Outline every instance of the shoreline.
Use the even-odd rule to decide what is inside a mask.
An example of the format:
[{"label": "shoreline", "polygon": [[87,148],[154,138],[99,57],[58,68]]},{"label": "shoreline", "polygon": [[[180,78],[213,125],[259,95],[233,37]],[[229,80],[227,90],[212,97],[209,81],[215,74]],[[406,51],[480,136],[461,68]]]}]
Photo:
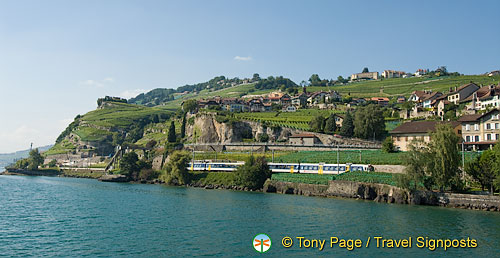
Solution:
[{"label": "shoreline", "polygon": [[[168,185],[158,179],[152,180],[128,181],[115,181],[118,183],[151,184],[184,187],[202,188],[209,190],[226,190],[269,193],[290,194],[329,198],[333,197],[340,198],[364,200],[369,200],[381,203],[391,203],[411,205],[440,206],[442,207],[489,211],[496,211],[500,212],[500,196],[482,195],[451,193],[443,193],[427,191],[407,191],[394,186],[382,184],[347,181],[329,181],[329,185],[299,183],[285,182],[268,179],[265,183],[262,189],[252,190],[245,187],[235,185],[207,184],[196,182],[184,185]],[[84,175],[76,173],[72,174],[67,174],[63,172],[57,175],[31,175],[15,173],[4,171],[1,175],[45,176],[67,177],[93,179],[96,179],[103,182],[114,182],[110,181],[99,180],[98,173],[92,176]]]}]

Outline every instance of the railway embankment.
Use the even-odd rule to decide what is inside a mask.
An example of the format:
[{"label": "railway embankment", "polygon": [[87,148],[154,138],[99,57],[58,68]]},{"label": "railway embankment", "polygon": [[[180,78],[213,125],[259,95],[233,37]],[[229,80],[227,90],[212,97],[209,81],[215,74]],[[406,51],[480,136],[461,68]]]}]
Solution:
[{"label": "railway embankment", "polygon": [[377,201],[375,202],[390,203],[439,206],[490,211],[500,211],[500,196],[481,195],[450,193],[443,193],[428,191],[408,191],[394,186],[382,184],[347,181],[334,180],[336,181],[329,181],[328,185],[299,183],[285,182],[273,180],[267,180],[264,186],[263,192],[273,193],[292,194],[311,196],[352,198],[359,199]]}]

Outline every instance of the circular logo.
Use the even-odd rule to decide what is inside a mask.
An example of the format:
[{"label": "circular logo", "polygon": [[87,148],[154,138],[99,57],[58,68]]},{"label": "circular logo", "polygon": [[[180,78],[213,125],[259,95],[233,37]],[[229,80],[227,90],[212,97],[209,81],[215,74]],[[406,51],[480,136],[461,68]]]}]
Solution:
[{"label": "circular logo", "polygon": [[260,253],[263,253],[269,250],[271,246],[271,240],[269,236],[265,234],[258,234],[253,238],[253,242],[252,244],[255,250]]}]

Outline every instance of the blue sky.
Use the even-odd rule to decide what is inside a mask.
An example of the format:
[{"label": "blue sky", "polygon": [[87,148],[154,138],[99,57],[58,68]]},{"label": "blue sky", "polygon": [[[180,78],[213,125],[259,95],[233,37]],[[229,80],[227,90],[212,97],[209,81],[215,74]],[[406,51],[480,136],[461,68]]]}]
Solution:
[{"label": "blue sky", "polygon": [[53,143],[57,136],[77,114],[83,114],[95,108],[97,98],[106,95],[130,97],[140,92],[160,87],[170,88],[205,81],[219,75],[249,77],[256,72],[263,76],[282,75],[298,82],[305,80],[313,73],[318,73],[321,78],[335,78],[339,75],[347,76],[368,66],[372,70],[397,69],[411,72],[419,68],[434,68],[445,64],[449,70],[469,74],[476,74],[500,69],[500,19],[498,19],[499,1],[420,1],[416,2],[386,1],[93,1],[47,1],[3,0],[0,11],[0,153],[24,149],[32,142],[37,146]]}]

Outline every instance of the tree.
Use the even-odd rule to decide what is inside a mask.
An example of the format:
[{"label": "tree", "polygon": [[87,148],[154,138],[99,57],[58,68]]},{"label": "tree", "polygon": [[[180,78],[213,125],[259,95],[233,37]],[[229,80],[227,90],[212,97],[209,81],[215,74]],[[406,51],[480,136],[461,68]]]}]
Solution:
[{"label": "tree", "polygon": [[151,149],[155,146],[156,146],[157,142],[156,140],[151,140],[146,143],[146,148]]},{"label": "tree", "polygon": [[395,147],[392,139],[389,135],[389,137],[386,137],[382,144],[382,150],[387,153],[390,153],[395,152]]},{"label": "tree", "polygon": [[442,192],[447,187],[451,187],[453,191],[462,187],[459,175],[460,156],[458,143],[460,139],[455,133],[452,127],[448,124],[437,124],[435,133],[431,133],[431,140],[429,143],[429,150],[431,157],[430,162],[426,165],[429,167],[429,171],[435,183]]},{"label": "tree", "polygon": [[37,148],[30,151],[28,161],[29,165],[28,166],[28,170],[38,170],[38,167],[43,164],[44,160],[43,156],[40,154],[38,148]]},{"label": "tree", "polygon": [[131,178],[132,177],[140,171],[140,167],[137,163],[139,160],[138,155],[134,152],[130,152],[125,154],[124,154],[120,161],[120,169],[121,173]]},{"label": "tree", "polygon": [[181,129],[181,133],[180,137],[182,140],[185,136],[186,124],[186,113],[184,113],[182,121]]},{"label": "tree", "polygon": [[490,189],[490,194],[493,194],[494,190],[494,181],[497,176],[495,172],[496,156],[494,150],[486,150],[481,155],[476,157],[471,161],[466,164],[465,169],[466,173],[470,175],[474,179],[479,182],[483,191],[486,187]]},{"label": "tree", "polygon": [[266,180],[271,177],[271,172],[264,156],[260,156],[256,158],[252,154],[243,166],[238,167],[236,171],[237,179],[239,185],[246,187],[253,190],[260,189],[263,185]]},{"label": "tree", "polygon": [[269,141],[269,137],[267,133],[263,133],[259,135],[259,142],[267,142]]},{"label": "tree", "polygon": [[53,159],[47,164],[49,168],[51,168],[56,167],[57,163],[58,162],[54,159]]},{"label": "tree", "polygon": [[345,115],[342,125],[340,132],[340,136],[341,135],[345,137],[352,137],[354,134],[354,126],[353,119],[349,111]]},{"label": "tree", "polygon": [[323,132],[324,128],[325,120],[323,116],[319,115],[316,115],[309,123],[309,125],[312,131],[317,132]]},{"label": "tree", "polygon": [[191,113],[197,109],[198,108],[198,104],[196,100],[194,99],[189,99],[185,101],[184,102],[182,108],[184,112],[191,112]]},{"label": "tree", "polygon": [[426,189],[430,189],[432,186],[432,182],[429,177],[426,176],[427,169],[426,165],[430,156],[427,147],[420,144],[414,141],[409,147],[409,151],[403,156],[403,160],[405,165],[405,173],[396,175],[396,181],[398,186],[407,189],[411,190],[415,190],[421,186],[422,186]]},{"label": "tree", "polygon": [[171,122],[168,133],[167,141],[171,143],[172,143],[176,142],[176,138],[175,125],[174,121],[171,121]]},{"label": "tree", "polygon": [[318,74],[312,74],[308,81],[309,81],[311,85],[315,86],[320,85],[321,81],[321,80]]},{"label": "tree", "polygon": [[415,189],[422,185],[426,189],[432,189],[433,185],[438,187],[442,191],[451,186],[451,190],[458,190],[463,187],[463,183],[460,179],[459,174],[460,155],[458,146],[459,138],[455,133],[450,125],[446,124],[437,124],[435,133],[431,133],[431,140],[427,145],[420,141],[414,142],[410,145],[410,149],[405,156],[405,174],[398,176],[397,180],[400,187],[411,189]]},{"label": "tree", "polygon": [[254,73],[252,77],[252,82],[259,81],[260,79],[260,75],[258,73]]},{"label": "tree", "polygon": [[366,68],[363,68],[362,73],[368,73],[369,71],[368,67],[364,67]]},{"label": "tree", "polygon": [[348,81],[340,75],[337,77],[337,81],[340,83],[347,83]]},{"label": "tree", "polygon": [[364,107],[359,107],[355,113],[354,122],[354,135],[359,138],[368,139],[380,139],[385,133],[385,122],[382,109],[377,105],[371,104]]},{"label": "tree", "polygon": [[330,116],[326,119],[324,131],[326,133],[331,134],[335,133],[336,129],[336,116],[334,114],[330,114]]},{"label": "tree", "polygon": [[189,173],[186,168],[190,161],[190,156],[188,152],[182,151],[174,151],[170,156],[168,162],[165,167],[164,172],[164,180],[167,184],[182,185],[188,184],[190,182],[190,178]]},{"label": "tree", "polygon": [[[495,174],[495,178],[493,181],[493,185],[498,189],[500,189],[500,162],[495,162],[493,166],[493,170]],[[500,145],[498,140],[493,149],[492,148],[494,155],[496,161],[500,161]]]}]

